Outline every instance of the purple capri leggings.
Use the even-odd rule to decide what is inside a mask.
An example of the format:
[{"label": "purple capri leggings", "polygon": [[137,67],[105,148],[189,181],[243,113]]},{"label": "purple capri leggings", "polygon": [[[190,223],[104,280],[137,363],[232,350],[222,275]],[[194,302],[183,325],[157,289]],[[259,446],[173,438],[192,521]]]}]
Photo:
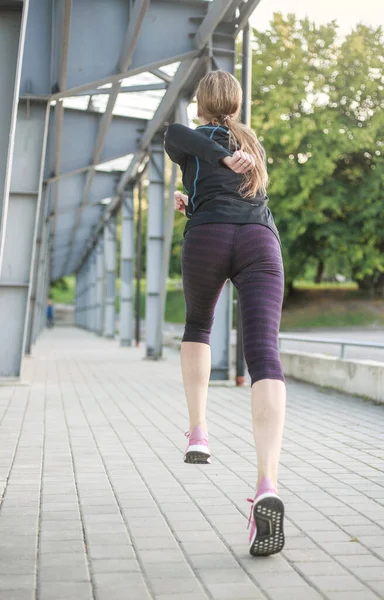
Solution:
[{"label": "purple capri leggings", "polygon": [[284,381],[284,377],[278,349],[278,337],[281,315],[284,287],[284,273],[280,245],[274,233],[265,226],[257,224],[234,225],[230,224],[204,224],[192,227],[186,234],[182,252],[182,271],[187,313],[183,341],[209,344],[216,303],[226,280],[230,279],[238,290],[243,328],[244,352],[252,383],[264,379],[275,379]]}]

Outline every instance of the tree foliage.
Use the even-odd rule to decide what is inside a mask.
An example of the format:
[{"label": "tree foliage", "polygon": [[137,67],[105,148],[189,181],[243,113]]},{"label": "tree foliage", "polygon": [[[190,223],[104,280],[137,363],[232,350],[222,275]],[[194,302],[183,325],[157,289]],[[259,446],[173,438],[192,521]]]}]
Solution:
[{"label": "tree foliage", "polygon": [[349,273],[360,285],[384,295],[384,206],[383,202],[384,178],[383,158],[384,146],[384,38],[382,29],[359,25],[341,44],[337,37],[337,26],[335,22],[317,27],[307,19],[298,21],[293,14],[285,18],[277,12],[266,32],[254,31],[252,98],[252,125],[267,150],[270,178],[270,205],[282,239],[288,285],[305,270],[308,263],[315,260],[325,265],[339,257],[343,265],[348,264]]}]

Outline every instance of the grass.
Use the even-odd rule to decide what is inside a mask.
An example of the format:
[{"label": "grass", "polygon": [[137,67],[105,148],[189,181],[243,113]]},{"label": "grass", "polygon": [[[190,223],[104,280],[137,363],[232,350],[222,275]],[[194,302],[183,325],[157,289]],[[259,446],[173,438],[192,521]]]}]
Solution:
[{"label": "grass", "polygon": [[69,276],[64,278],[65,282],[67,286],[67,289],[52,288],[50,292],[50,296],[54,303],[67,304],[73,304],[75,295],[75,276]]},{"label": "grass", "polygon": [[384,326],[384,314],[381,316],[373,313],[368,310],[362,310],[354,311],[346,306],[338,310],[335,306],[331,312],[325,312],[320,309],[315,312],[296,311],[291,312],[288,310],[283,311],[281,325],[281,331],[289,331],[297,329],[328,328],[363,327],[363,326],[376,325]]},{"label": "grass", "polygon": [[295,290],[358,290],[358,286],[356,282],[347,282],[343,283],[333,282],[323,282],[319,284],[310,281],[298,280],[294,284]]},{"label": "grass", "polygon": [[[357,290],[357,286],[352,283],[342,284],[332,283],[316,284],[298,281],[295,285],[296,292],[283,309],[281,331],[306,329],[327,328],[361,327],[374,325],[379,326],[384,326],[384,301],[370,300]],[[166,321],[183,324],[185,315],[185,303],[180,279],[170,279],[167,285],[168,291],[166,309]],[[66,277],[67,290],[53,289],[51,294],[55,303],[72,304],[74,299],[75,283],[74,277]],[[141,289],[141,311],[143,318],[145,315],[145,289],[146,283],[143,279]],[[120,301],[117,293],[116,304],[117,310],[119,310]],[[118,293],[120,288],[119,280],[116,285]]]}]

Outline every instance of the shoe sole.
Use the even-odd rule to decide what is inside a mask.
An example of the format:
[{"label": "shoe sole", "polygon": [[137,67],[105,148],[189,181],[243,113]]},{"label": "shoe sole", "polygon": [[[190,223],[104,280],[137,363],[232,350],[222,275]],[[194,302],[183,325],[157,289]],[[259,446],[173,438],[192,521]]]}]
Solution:
[{"label": "shoe sole", "polygon": [[193,451],[189,451],[185,454],[184,458],[184,462],[186,463],[193,464],[210,464],[211,462],[210,458],[210,454],[204,453],[205,452]]},{"label": "shoe sole", "polygon": [[256,503],[253,510],[253,514],[256,525],[256,534],[254,539],[251,543],[249,552],[253,556],[268,556],[278,553],[283,549],[285,541],[283,524],[284,516],[284,506],[282,501],[276,495],[262,499]]}]

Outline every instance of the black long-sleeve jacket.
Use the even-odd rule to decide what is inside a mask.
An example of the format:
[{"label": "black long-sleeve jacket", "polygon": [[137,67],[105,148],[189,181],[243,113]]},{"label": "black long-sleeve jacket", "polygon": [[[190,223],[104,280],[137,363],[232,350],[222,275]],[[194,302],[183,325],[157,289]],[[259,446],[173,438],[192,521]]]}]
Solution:
[{"label": "black long-sleeve jacket", "polygon": [[191,227],[205,223],[227,223],[238,224],[255,223],[264,225],[271,229],[279,239],[279,235],[270,210],[267,205],[269,199],[265,194],[261,193],[252,198],[245,198],[238,192],[242,182],[242,176],[229,169],[222,163],[222,159],[233,154],[233,150],[230,148],[229,129],[223,126],[207,125],[201,126],[193,130],[180,124],[172,124],[168,127],[165,137],[165,149],[172,161],[180,165],[183,176],[183,184],[188,196],[188,204],[186,212],[188,219],[184,234]]}]

